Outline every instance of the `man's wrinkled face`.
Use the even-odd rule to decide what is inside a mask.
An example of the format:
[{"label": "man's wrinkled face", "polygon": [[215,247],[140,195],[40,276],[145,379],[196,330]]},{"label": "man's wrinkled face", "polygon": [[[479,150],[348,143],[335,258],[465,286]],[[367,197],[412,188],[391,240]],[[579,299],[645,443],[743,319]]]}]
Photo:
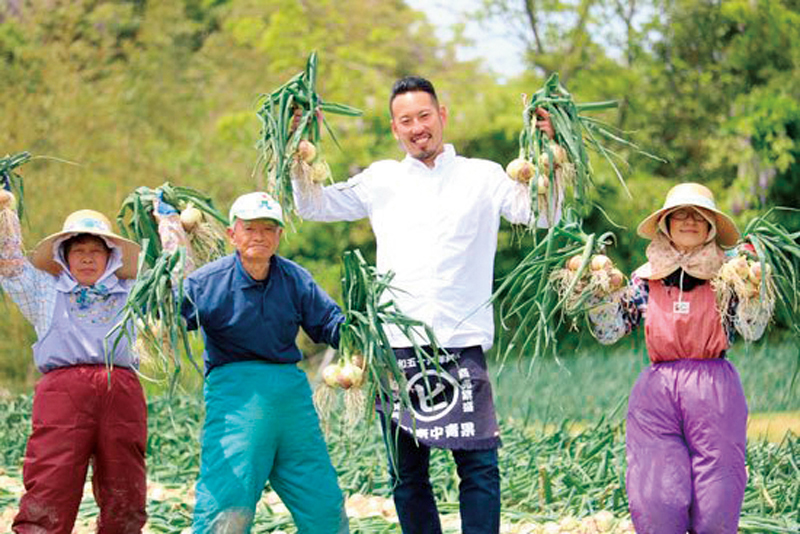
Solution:
[{"label": "man's wrinkled face", "polygon": [[282,232],[281,226],[275,221],[271,219],[265,219],[245,220],[237,219],[233,228],[228,230],[231,241],[243,260],[268,263],[277,250]]},{"label": "man's wrinkled face", "polygon": [[391,109],[392,115],[391,128],[395,138],[400,142],[404,150],[410,155],[431,167],[436,157],[444,151],[443,131],[447,118],[447,112],[445,106],[440,106],[429,93],[422,91],[412,91],[397,95],[391,103]]}]

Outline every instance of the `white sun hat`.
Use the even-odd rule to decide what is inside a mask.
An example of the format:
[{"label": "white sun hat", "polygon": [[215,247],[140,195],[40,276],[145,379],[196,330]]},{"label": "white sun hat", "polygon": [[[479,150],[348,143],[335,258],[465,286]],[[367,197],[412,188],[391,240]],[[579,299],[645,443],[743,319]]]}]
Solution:
[{"label": "white sun hat", "polygon": [[279,203],[266,193],[262,192],[253,192],[242,195],[235,200],[229,212],[229,221],[232,226],[236,219],[246,220],[265,219],[270,219],[276,221],[282,228],[284,225],[282,209]]}]

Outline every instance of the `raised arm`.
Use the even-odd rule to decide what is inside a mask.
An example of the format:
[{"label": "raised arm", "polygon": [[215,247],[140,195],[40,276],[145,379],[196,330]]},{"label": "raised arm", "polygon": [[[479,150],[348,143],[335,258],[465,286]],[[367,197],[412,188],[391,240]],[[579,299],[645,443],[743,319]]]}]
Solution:
[{"label": "raised arm", "polygon": [[298,212],[303,219],[325,222],[344,221],[352,221],[364,218],[369,215],[368,208],[369,201],[365,181],[365,173],[361,173],[347,181],[325,186],[307,179],[293,179],[293,191],[295,204]]},{"label": "raised arm", "polygon": [[9,297],[16,303],[24,317],[32,324],[40,337],[46,333],[55,303],[55,278],[47,273],[38,270],[24,257],[20,223],[16,212],[12,207],[13,197],[9,197],[7,192],[0,190],[0,284]]},{"label": "raised arm", "polygon": [[196,268],[194,259],[191,254],[191,249],[189,238],[184,229],[177,209],[158,197],[154,201],[154,207],[153,214],[158,224],[159,237],[161,242],[162,250],[171,253],[175,253],[182,245],[186,250],[188,254],[184,271],[184,276],[189,274]]}]

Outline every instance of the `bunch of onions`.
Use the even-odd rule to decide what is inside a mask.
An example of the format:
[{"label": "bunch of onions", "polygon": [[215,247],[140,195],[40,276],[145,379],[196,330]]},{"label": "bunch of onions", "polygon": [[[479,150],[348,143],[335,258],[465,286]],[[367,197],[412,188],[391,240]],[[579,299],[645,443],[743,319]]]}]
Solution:
[{"label": "bunch of onions", "polygon": [[187,235],[192,256],[200,266],[221,256],[224,252],[224,245],[226,238],[224,226],[216,219],[206,217],[203,211],[196,207],[190,200],[181,211],[180,216],[181,224]]},{"label": "bunch of onions", "polygon": [[330,167],[326,161],[318,155],[317,149],[313,143],[306,139],[301,139],[295,151],[295,157],[292,163],[291,170],[292,178],[299,180],[301,184],[321,184],[327,182],[331,179],[331,172]]},{"label": "bunch of onions", "polygon": [[762,266],[761,261],[745,253],[741,253],[724,263],[715,277],[712,281],[712,286],[715,291],[718,307],[721,312],[728,313],[733,298],[742,303],[755,303],[759,302],[771,307],[774,302],[774,284],[771,274],[771,266],[767,263]]},{"label": "bunch of onions", "polygon": [[[538,159],[539,168],[543,171],[544,174],[549,175],[550,168],[553,167],[556,171],[565,164],[569,162],[566,151],[558,143],[552,142],[549,145],[550,152],[545,151],[541,152]],[[553,165],[550,164],[552,160]]]},{"label": "bunch of onions", "polygon": [[280,86],[262,97],[257,114],[262,126],[257,146],[259,153],[258,165],[263,171],[265,182],[261,185],[281,205],[285,217],[297,216],[293,193],[293,180],[298,180],[301,185],[313,184],[312,180],[321,182],[327,180],[330,174],[326,167],[315,166],[320,160],[320,144],[323,127],[336,143],[336,138],[326,119],[327,113],[353,117],[361,115],[362,111],[347,105],[325,101],[317,91],[317,55],[314,51],[307,59],[305,68]]},{"label": "bunch of onions", "polygon": [[732,323],[746,340],[755,340],[761,337],[770,320],[776,303],[777,291],[773,278],[771,265],[744,251],[724,263],[711,283],[715,293],[717,308],[723,321]]},{"label": "bunch of onions", "polygon": [[587,300],[594,301],[612,296],[621,291],[625,284],[625,278],[622,272],[614,266],[612,261],[605,254],[596,254],[587,257],[583,254],[577,254],[568,259],[562,268],[554,271],[551,275],[551,280],[564,303],[565,312],[569,315],[575,315],[582,311]]},{"label": "bunch of onions", "polygon": [[352,388],[359,388],[363,384],[364,376],[364,367],[363,358],[359,355],[354,355],[349,358],[343,358],[338,362],[327,365],[322,372],[323,381],[328,387],[335,388],[340,388],[344,390],[348,390]]},{"label": "bunch of onions", "polygon": [[[117,323],[105,337],[109,347],[115,347],[123,337],[145,358],[153,375],[147,378],[154,380],[167,380],[171,392],[177,387],[179,375],[187,359],[201,377],[203,373],[194,356],[186,323],[181,314],[181,309],[185,296],[182,282],[185,276],[188,257],[186,247],[179,247],[174,253],[164,250],[152,267],[142,265],[135,282],[122,309]],[[136,329],[136,341],[131,337]]]},{"label": "bunch of onions", "polygon": [[179,217],[180,225],[178,231],[182,230],[188,238],[191,258],[198,267],[224,255],[227,242],[225,230],[229,220],[215,207],[213,200],[207,195],[190,187],[174,185],[168,181],[154,189],[142,186],[136,189],[125,198],[117,216],[117,221],[123,236],[133,240],[142,245],[145,263],[150,267],[154,266],[163,250],[158,223],[153,215],[157,198],[182,212]]},{"label": "bunch of onions", "polygon": [[349,427],[355,425],[363,413],[366,405],[365,395],[362,389],[365,377],[365,358],[359,354],[346,354],[338,361],[326,365],[321,371],[321,385],[315,390],[313,400],[323,425],[327,428],[331,413],[336,403],[336,393],[339,389],[344,391],[344,399],[345,409],[344,414],[346,423]]},{"label": "bunch of onions", "polygon": [[[535,164],[538,175],[547,177],[549,190],[546,200],[541,198],[540,190],[544,189],[544,182],[531,189],[531,199],[534,209],[544,213],[551,225],[562,203],[566,202],[583,212],[588,205],[589,190],[594,186],[595,171],[589,161],[589,149],[596,151],[610,166],[626,193],[632,198],[618,167],[619,154],[601,143],[609,141],[663,162],[663,160],[642,150],[633,143],[625,139],[625,133],[586,113],[618,107],[617,101],[578,103],[570,92],[561,84],[558,73],[553,72],[542,87],[529,96],[523,95],[523,126],[519,136],[520,155]],[[553,138],[536,126],[546,112],[553,130]],[[571,199],[565,194],[568,187],[572,192]]]}]

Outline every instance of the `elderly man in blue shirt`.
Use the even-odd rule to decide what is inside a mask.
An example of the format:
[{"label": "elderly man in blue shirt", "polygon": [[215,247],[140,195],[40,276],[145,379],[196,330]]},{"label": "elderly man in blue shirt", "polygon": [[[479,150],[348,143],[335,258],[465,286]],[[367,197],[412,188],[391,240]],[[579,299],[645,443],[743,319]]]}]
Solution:
[{"label": "elderly man in blue shirt", "polygon": [[229,236],[237,252],[201,267],[185,279],[186,300],[183,313],[190,329],[200,328],[205,342],[205,400],[206,414],[202,436],[201,470],[198,482],[193,530],[198,533],[250,533],[255,507],[268,480],[291,512],[299,533],[319,534],[349,532],[343,497],[323,438],[306,374],[295,365],[303,358],[295,340],[300,327],[315,341],[337,346],[343,315],[338,305],[317,285],[307,270],[276,254],[284,223],[280,206],[267,193],[255,192],[240,196],[231,207]]}]

